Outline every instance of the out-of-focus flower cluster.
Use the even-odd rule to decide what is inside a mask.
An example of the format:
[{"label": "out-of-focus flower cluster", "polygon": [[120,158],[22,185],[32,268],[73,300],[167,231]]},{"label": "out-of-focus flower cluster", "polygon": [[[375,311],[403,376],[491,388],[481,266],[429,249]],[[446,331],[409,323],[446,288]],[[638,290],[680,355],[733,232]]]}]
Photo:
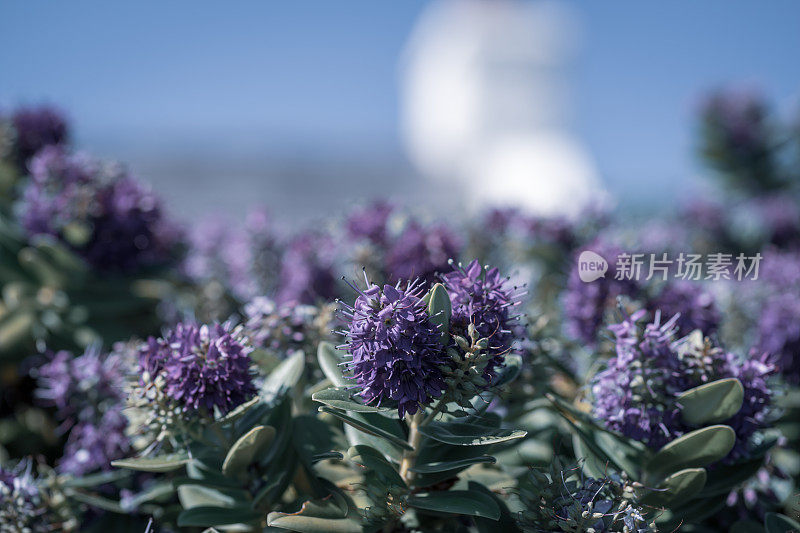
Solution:
[{"label": "out-of-focus flower cluster", "polygon": [[29,162],[31,178],[17,207],[22,224],[29,235],[50,235],[64,242],[82,256],[95,268],[101,271],[129,272],[167,264],[173,258],[174,248],[179,239],[179,231],[164,215],[158,197],[119,167],[101,164],[82,155],[74,155],[57,146],[48,146],[36,154]]},{"label": "out-of-focus flower cluster", "polygon": [[595,376],[592,383],[593,413],[605,426],[654,448],[659,448],[690,430],[681,419],[681,403],[677,397],[682,393],[697,386],[724,378],[738,378],[744,389],[744,404],[737,414],[724,422],[736,431],[736,443],[727,460],[733,461],[747,456],[752,436],[758,431],[767,427],[773,393],[768,382],[775,369],[768,354],[752,354],[748,357],[741,358],[714,345],[700,333],[689,338],[676,339],[676,316],[662,323],[660,312],[656,313],[656,319],[642,328],[636,323],[643,318],[645,312],[641,311],[610,327],[616,338],[616,355],[608,361],[607,368]]}]

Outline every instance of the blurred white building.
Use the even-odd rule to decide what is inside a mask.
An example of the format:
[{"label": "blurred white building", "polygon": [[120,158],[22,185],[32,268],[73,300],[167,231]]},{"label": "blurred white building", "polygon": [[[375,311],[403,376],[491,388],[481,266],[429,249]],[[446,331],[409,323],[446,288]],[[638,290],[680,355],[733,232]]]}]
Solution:
[{"label": "blurred white building", "polygon": [[423,175],[450,182],[466,191],[475,208],[484,205],[516,206],[538,214],[576,214],[585,206],[604,198],[593,160],[569,129],[571,93],[568,80],[569,62],[576,51],[578,28],[572,13],[563,4],[549,1],[499,0],[437,0],[424,11],[411,36],[402,65],[403,133],[411,160]]}]

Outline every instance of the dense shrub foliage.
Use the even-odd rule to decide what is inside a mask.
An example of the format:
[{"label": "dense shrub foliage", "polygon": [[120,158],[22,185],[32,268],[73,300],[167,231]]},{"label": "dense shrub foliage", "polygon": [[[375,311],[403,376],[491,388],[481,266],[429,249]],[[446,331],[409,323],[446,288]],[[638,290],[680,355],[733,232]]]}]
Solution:
[{"label": "dense shrub foliage", "polygon": [[535,217],[510,208],[440,219],[384,200],[360,205],[320,224],[286,233],[260,208],[238,225],[213,216],[187,231],[174,219],[159,198],[123,167],[74,151],[64,116],[52,108],[30,108],[0,115],[0,359],[0,532],[83,531],[511,532],[798,531],[800,455],[800,190],[800,126],[779,122],[755,95],[714,95],[703,110],[699,150],[725,191],[643,219],[592,208],[576,219]]}]

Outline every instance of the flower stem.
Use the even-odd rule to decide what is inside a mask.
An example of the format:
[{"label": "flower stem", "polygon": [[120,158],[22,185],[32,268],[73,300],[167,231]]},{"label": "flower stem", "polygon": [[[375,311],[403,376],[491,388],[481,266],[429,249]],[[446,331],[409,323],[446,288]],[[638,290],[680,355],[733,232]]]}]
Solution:
[{"label": "flower stem", "polygon": [[399,474],[408,485],[414,479],[414,472],[409,470],[415,465],[422,434],[418,431],[425,412],[421,411],[413,415],[407,416],[406,420],[409,426],[408,444],[414,449],[404,451],[400,466]]}]

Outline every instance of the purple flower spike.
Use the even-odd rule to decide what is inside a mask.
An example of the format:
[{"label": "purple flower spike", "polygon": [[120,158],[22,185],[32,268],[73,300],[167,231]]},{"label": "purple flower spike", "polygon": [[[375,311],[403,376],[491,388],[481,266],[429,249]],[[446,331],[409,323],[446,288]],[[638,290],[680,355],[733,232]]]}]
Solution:
[{"label": "purple flower spike", "polygon": [[160,339],[150,338],[140,351],[140,367],[152,381],[158,374],[164,377],[166,395],[177,403],[186,414],[201,411],[213,415],[215,408],[223,415],[251,398],[257,393],[252,381],[249,353],[251,349],[235,338],[227,325],[200,325],[180,323]]},{"label": "purple flower spike", "polygon": [[452,307],[451,330],[458,331],[459,335],[468,338],[467,329],[470,324],[474,325],[480,337],[489,339],[488,349],[492,359],[486,368],[485,376],[490,383],[496,374],[496,370],[504,364],[505,355],[511,351],[520,328],[515,308],[521,305],[520,292],[510,284],[509,279],[501,277],[497,267],[486,270],[475,259],[465,268],[459,266],[443,276],[444,284],[450,298]]},{"label": "purple flower spike", "polygon": [[362,396],[367,403],[396,402],[400,417],[404,417],[406,413],[412,414],[442,395],[446,387],[442,367],[448,365],[449,361],[439,340],[438,327],[429,321],[425,304],[421,299],[424,290],[422,282],[409,282],[405,288],[400,284],[380,286],[367,282],[368,288],[363,291],[357,289],[359,293],[354,305],[345,307],[344,313],[349,319],[346,344],[342,348],[347,350],[352,356],[349,366]]}]

